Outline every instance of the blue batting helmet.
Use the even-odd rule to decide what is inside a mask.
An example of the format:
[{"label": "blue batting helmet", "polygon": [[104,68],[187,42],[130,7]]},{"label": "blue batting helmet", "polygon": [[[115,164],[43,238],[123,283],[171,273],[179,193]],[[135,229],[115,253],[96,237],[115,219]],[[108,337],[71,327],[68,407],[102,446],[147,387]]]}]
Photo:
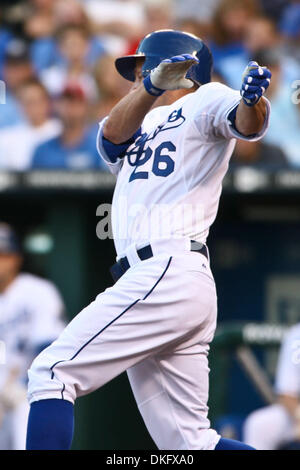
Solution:
[{"label": "blue batting helmet", "polygon": [[196,56],[200,62],[192,66],[188,71],[186,77],[192,80],[199,85],[211,82],[211,75],[213,63],[212,55],[209,49],[201,39],[192,34],[184,32],[172,30],[160,30],[148,34],[140,43],[135,55],[125,56],[117,59],[115,63],[118,72],[126,79],[130,81],[135,81],[135,70],[137,58],[146,57],[142,69],[142,73],[144,77],[150,74],[151,70],[158,66],[164,59],[168,59],[174,56],[184,54],[190,54]]}]

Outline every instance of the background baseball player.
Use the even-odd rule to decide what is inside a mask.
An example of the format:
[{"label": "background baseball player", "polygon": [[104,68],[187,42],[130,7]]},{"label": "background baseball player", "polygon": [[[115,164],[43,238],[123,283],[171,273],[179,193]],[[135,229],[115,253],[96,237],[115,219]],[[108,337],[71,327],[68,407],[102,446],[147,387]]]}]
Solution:
[{"label": "background baseball player", "polygon": [[27,369],[38,352],[51,343],[64,327],[61,317],[63,309],[63,304],[60,296],[53,284],[36,276],[20,272],[22,257],[20,245],[14,232],[10,226],[0,223],[0,338],[2,347],[5,348],[3,359],[0,364],[0,448],[5,450],[12,449],[25,449],[26,429],[29,408],[26,395]]},{"label": "background baseball player", "polygon": [[126,370],[140,411],[153,440],[160,449],[248,449],[244,444],[222,439],[211,427],[207,417],[208,379],[208,350],[215,331],[217,310],[215,284],[210,268],[208,250],[205,244],[209,229],[216,216],[222,183],[237,138],[252,140],[260,139],[267,130],[270,111],[268,101],[261,97],[270,84],[271,72],[255,63],[250,63],[243,76],[241,94],[219,83],[210,83],[212,61],[210,51],[199,38],[182,32],[166,30],[149,34],[140,44],[137,55],[118,59],[115,66],[124,77],[135,82],[131,92],[113,108],[108,118],[101,123],[98,144],[100,154],[118,178],[114,195],[112,221],[118,262],[112,269],[116,284],[101,294],[72,321],[56,341],[36,358],[29,372],[29,398],[31,405],[27,441],[27,449],[65,449],[71,446],[73,427],[73,405],[76,398],[91,392]]},{"label": "background baseball player", "polygon": [[277,397],[277,403],[253,412],[247,419],[244,426],[244,438],[245,442],[261,450],[276,450],[290,444],[294,441],[294,447],[300,448],[300,354],[300,323],[291,329],[285,338],[281,347],[275,383],[275,390]]}]

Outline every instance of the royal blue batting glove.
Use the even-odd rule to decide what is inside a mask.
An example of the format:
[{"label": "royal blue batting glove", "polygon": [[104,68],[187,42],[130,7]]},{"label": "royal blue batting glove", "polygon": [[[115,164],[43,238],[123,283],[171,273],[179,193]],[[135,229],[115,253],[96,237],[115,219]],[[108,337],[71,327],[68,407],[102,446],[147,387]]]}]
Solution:
[{"label": "royal blue batting glove", "polygon": [[144,80],[144,87],[148,93],[154,96],[161,96],[166,90],[189,89],[195,85],[193,82],[185,77],[190,67],[199,62],[199,61],[195,56],[188,54],[182,54],[162,61]]},{"label": "royal blue batting glove", "polygon": [[243,81],[241,89],[241,95],[245,104],[250,107],[256,105],[269,87],[272,75],[270,71],[267,67],[261,67],[257,62],[251,61],[246,68],[243,75]]}]

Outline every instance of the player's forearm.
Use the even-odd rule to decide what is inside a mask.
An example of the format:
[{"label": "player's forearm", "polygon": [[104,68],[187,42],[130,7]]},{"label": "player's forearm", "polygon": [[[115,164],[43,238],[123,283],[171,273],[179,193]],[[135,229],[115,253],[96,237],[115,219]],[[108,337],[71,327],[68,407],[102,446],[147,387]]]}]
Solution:
[{"label": "player's forearm", "polygon": [[146,115],[153,105],[157,98],[157,97],[151,95],[147,92],[142,84],[132,91],[119,102],[112,110],[104,126],[103,133],[104,137],[114,144],[119,144],[127,141],[138,131]]},{"label": "player's forearm", "polygon": [[237,111],[235,124],[238,131],[243,135],[248,136],[260,133],[262,130],[265,122],[267,111],[267,107],[265,99],[261,97],[261,100],[255,105],[251,107],[246,105],[242,100],[239,105]]}]

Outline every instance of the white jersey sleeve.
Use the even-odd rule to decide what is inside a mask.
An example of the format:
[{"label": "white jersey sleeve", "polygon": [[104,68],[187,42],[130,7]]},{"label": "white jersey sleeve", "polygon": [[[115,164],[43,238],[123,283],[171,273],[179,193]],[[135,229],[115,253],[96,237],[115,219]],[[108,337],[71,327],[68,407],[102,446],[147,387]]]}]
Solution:
[{"label": "white jersey sleeve", "polygon": [[108,116],[101,121],[99,125],[99,129],[97,137],[97,149],[100,156],[106,164],[111,172],[112,173],[116,175],[118,174],[122,167],[123,163],[123,159],[119,158],[115,159],[111,159],[111,158],[107,153],[104,147],[103,142],[103,128]]},{"label": "white jersey sleeve", "polygon": [[300,325],[297,325],[289,331],[284,340],[281,347],[278,364],[275,385],[275,390],[277,394],[289,395],[299,397],[300,395]]},{"label": "white jersey sleeve", "polygon": [[230,139],[234,138],[249,141],[256,141],[261,139],[266,133],[269,127],[270,107],[270,103],[266,99],[267,107],[267,114],[263,128],[259,134],[247,137],[239,133],[233,126],[229,119],[230,114],[239,104],[241,100],[240,92],[232,89],[225,85],[220,83],[212,82],[200,88],[196,94],[199,92],[199,105],[199,111],[195,111],[194,120],[196,126],[204,139],[208,142],[218,140],[219,138]]}]

